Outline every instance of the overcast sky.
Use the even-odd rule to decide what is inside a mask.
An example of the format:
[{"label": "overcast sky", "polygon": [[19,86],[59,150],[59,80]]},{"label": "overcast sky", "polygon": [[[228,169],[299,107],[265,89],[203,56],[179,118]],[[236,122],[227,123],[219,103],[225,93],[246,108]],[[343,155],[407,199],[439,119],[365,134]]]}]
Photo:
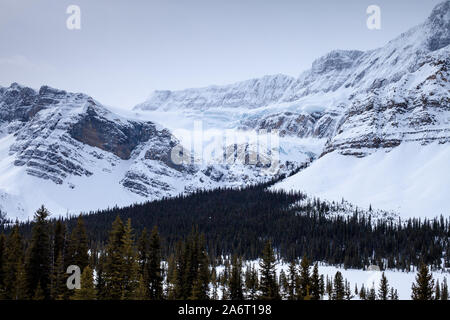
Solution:
[{"label": "overcast sky", "polygon": [[[313,60],[333,49],[354,49],[365,50],[379,47],[406,30],[424,21],[439,0],[250,0],[61,0],[0,0],[0,85],[8,86],[14,81],[37,89],[44,84],[70,91],[87,93],[106,105],[129,108],[145,100],[154,89],[179,89],[217,84],[225,84],[269,74],[282,73],[295,76],[309,68]],[[81,30],[70,30],[66,27],[67,7],[73,3],[81,8]],[[373,3],[381,8],[381,30],[368,30],[366,8]]]}]

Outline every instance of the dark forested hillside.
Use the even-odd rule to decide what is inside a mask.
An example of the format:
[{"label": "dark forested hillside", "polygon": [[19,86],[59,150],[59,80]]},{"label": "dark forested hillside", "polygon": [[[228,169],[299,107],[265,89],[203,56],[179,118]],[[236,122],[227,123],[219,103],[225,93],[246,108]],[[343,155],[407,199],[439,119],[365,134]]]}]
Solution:
[{"label": "dark forested hillside", "polygon": [[[306,201],[306,196],[300,193],[273,192],[267,191],[267,184],[238,189],[222,189],[210,191],[199,191],[191,195],[151,202],[143,204],[94,212],[84,215],[84,220],[91,247],[103,248],[113,222],[118,215],[124,221],[131,219],[133,228],[138,236],[144,228],[150,230],[157,225],[162,239],[163,255],[167,257],[173,251],[178,240],[185,239],[195,226],[205,237],[207,252],[212,257],[218,257],[222,255],[236,254],[246,259],[258,258],[266,240],[270,239],[279,256],[289,260],[306,254],[314,261],[323,261],[333,264],[342,264],[346,267],[363,267],[374,263],[383,268],[392,267],[408,269],[411,264],[418,265],[422,261],[436,268],[442,267],[441,257],[449,266],[449,220],[443,218],[423,221],[413,220],[398,222],[387,221],[374,223],[371,218],[356,211],[348,217],[329,215],[330,207],[336,205],[316,200]],[[23,223],[20,227],[26,238],[31,236],[32,223]],[[70,217],[64,221],[70,231],[76,224],[76,217]]]}]

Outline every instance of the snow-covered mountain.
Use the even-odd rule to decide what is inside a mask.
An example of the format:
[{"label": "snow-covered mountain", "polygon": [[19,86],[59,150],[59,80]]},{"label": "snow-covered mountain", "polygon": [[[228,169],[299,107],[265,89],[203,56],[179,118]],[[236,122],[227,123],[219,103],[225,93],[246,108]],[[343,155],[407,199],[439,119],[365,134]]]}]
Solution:
[{"label": "snow-covered mountain", "polygon": [[[214,166],[208,164],[172,161],[172,150],[183,150],[178,139],[168,130],[150,121],[140,121],[127,119],[112,112],[86,94],[72,93],[43,86],[38,91],[13,83],[9,88],[0,88],[0,208],[10,217],[28,218],[43,203],[55,214],[63,214],[129,204],[175,195],[201,188],[212,188],[220,186],[235,186],[267,180],[272,177],[263,172],[266,166],[258,163],[248,166],[234,158],[234,153],[229,154],[227,163]],[[292,168],[285,167],[280,170],[286,172]]]},{"label": "snow-covered mountain", "polygon": [[[44,86],[36,90],[16,84],[0,89],[0,208],[11,217],[27,218],[43,203],[56,215],[130,204],[205,188],[236,186],[269,180],[275,174],[286,173],[312,161],[307,168],[277,184],[274,188],[297,189],[332,200],[348,199],[358,205],[396,211],[406,215],[450,214],[450,169],[450,115],[449,86],[450,1],[445,1],[436,7],[424,23],[399,36],[381,48],[365,52],[336,50],[316,60],[309,69],[296,78],[283,75],[266,76],[229,85],[176,91],[155,91],[147,101],[137,105],[131,113],[112,111],[85,94],[68,92]],[[278,130],[280,135],[279,148],[271,146],[266,160],[258,151],[259,144],[249,138],[249,132]],[[194,120],[203,120],[204,129],[199,137],[192,131]],[[187,156],[182,163],[173,161],[174,150]],[[265,161],[279,153],[280,163],[273,167]],[[221,139],[232,131],[235,135],[233,141]],[[190,156],[193,144],[202,147]]]},{"label": "snow-covered mountain", "polygon": [[306,190],[312,194],[330,198],[346,198],[365,207],[370,204],[389,210],[397,210],[406,215],[423,215],[450,214],[450,172],[448,168],[450,133],[450,86],[449,82],[450,50],[450,0],[436,6],[424,23],[411,29],[380,48],[366,52],[358,51],[335,50],[313,62],[312,67],[295,78],[282,75],[269,76],[224,86],[217,86],[179,91],[155,91],[147,101],[136,106],[136,114],[155,114],[165,124],[163,114],[178,114],[185,118],[202,119],[208,123],[228,128],[279,130],[282,137],[296,140],[299,145],[308,137],[310,146],[315,146],[321,156],[307,169],[279,184],[278,188]]}]

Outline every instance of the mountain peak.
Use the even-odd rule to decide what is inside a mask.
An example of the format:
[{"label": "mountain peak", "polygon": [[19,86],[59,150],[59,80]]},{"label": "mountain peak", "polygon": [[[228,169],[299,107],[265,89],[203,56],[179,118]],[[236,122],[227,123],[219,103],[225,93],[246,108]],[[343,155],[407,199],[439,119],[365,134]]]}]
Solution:
[{"label": "mountain peak", "polygon": [[442,48],[450,44],[450,1],[446,1],[437,5],[432,11],[425,24],[429,27],[430,31],[430,36],[427,42],[427,46],[430,51],[434,51]]}]

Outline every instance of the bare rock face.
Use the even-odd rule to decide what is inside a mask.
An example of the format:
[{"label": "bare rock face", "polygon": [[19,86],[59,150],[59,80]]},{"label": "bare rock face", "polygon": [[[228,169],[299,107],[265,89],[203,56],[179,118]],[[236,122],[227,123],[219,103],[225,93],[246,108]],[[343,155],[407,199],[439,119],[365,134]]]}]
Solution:
[{"label": "bare rock face", "polygon": [[130,121],[125,123],[119,122],[115,122],[104,117],[96,111],[94,102],[90,99],[86,112],[81,115],[78,120],[69,130],[69,134],[75,139],[90,146],[99,148],[103,150],[114,154],[124,160],[130,159],[132,151],[140,144],[146,142],[152,137],[156,135],[170,144],[171,137],[170,133],[166,131],[162,133],[158,131],[153,123],[145,123]]},{"label": "bare rock face", "polygon": [[88,177],[93,175],[92,167],[98,166],[98,162],[106,161],[110,165],[114,166],[122,160],[130,160],[138,146],[145,147],[147,159],[160,161],[167,165],[171,165],[170,154],[171,148],[178,142],[167,129],[159,128],[153,123],[147,122],[129,121],[113,114],[91,98],[83,94],[74,94],[44,86],[37,92],[30,88],[23,87],[17,84],[13,84],[8,88],[0,88],[0,114],[1,128],[4,133],[14,135],[14,141],[10,147],[10,154],[14,156],[14,166],[25,167],[28,174],[60,184],[64,183],[65,179],[72,176],[83,176]]}]

